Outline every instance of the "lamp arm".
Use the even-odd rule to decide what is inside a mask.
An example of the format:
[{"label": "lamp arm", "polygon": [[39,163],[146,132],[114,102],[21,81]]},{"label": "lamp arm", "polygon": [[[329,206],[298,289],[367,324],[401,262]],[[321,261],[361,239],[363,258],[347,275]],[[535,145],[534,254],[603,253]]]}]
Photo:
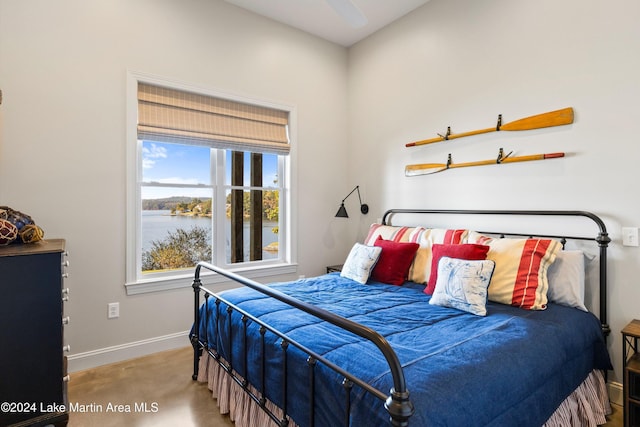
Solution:
[{"label": "lamp arm", "polygon": [[358,196],[359,200],[360,208],[362,214],[367,214],[369,209],[368,205],[367,204],[363,204],[359,190],[359,185],[357,185],[342,201],[343,206],[345,201],[354,191],[357,191]]},{"label": "lamp arm", "polygon": [[343,200],[342,198],[341,206],[337,214],[336,213],[336,217],[348,217],[346,210],[344,207],[344,204],[346,200],[353,192],[357,191],[359,200],[361,214],[367,214],[369,210],[369,208],[367,204],[363,204],[359,190],[359,186],[357,185]]},{"label": "lamp arm", "polygon": [[363,205],[361,197],[359,190],[359,186],[356,186],[358,196],[360,205],[362,207]]},{"label": "lamp arm", "polygon": [[[358,194],[359,200],[360,198],[359,187],[360,186],[356,186],[342,201],[343,204],[347,198],[352,194],[353,194],[354,191],[358,190]],[[361,204],[362,204],[361,201],[360,199],[360,203]]]}]

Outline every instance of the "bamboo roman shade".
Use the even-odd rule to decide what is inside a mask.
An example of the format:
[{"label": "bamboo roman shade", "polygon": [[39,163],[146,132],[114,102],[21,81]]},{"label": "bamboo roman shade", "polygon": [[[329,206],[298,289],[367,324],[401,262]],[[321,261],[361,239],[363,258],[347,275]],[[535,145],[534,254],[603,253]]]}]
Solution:
[{"label": "bamboo roman shade", "polygon": [[289,113],[285,111],[259,106],[143,83],[138,83],[138,139],[180,143],[192,143],[214,147],[245,151],[288,154],[290,146],[288,136],[288,123]]}]

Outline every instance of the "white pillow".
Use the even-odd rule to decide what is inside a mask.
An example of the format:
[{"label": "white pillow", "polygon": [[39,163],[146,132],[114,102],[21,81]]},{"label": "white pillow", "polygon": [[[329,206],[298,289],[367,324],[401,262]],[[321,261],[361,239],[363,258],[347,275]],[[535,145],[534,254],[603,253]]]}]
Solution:
[{"label": "white pillow", "polygon": [[435,290],[429,302],[430,304],[459,309],[480,316],[486,316],[487,291],[495,266],[495,262],[491,260],[465,260],[446,257],[442,257],[438,264],[438,275]]},{"label": "white pillow", "polygon": [[585,267],[584,252],[577,250],[563,250],[557,252],[556,260],[548,269],[548,276],[549,286],[547,294],[549,301],[566,306],[578,308],[584,311],[587,311],[584,301],[585,289]]},{"label": "white pillow", "polygon": [[382,251],[382,247],[364,245],[359,243],[355,243],[348,256],[342,269],[340,276],[351,279],[360,283],[365,284]]}]

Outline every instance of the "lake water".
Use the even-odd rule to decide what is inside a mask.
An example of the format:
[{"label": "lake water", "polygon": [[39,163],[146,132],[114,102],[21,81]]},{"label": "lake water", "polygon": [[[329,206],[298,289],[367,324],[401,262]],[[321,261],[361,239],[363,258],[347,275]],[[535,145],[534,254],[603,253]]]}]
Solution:
[{"label": "lake water", "polygon": [[[212,219],[207,217],[170,215],[170,210],[148,210],[142,212],[142,252],[151,249],[153,241],[160,241],[168,238],[168,232],[174,232],[179,229],[189,230],[195,227],[205,228],[211,238],[212,223]],[[272,229],[277,226],[277,222],[264,222],[262,235],[263,239],[263,247],[278,241],[278,235],[273,233]],[[244,228],[245,244],[244,250],[245,254],[249,254],[249,224],[245,221]],[[230,219],[227,219],[225,229],[226,253],[229,253],[230,241]],[[277,258],[277,252],[270,252],[263,250],[263,259],[272,259]]]}]

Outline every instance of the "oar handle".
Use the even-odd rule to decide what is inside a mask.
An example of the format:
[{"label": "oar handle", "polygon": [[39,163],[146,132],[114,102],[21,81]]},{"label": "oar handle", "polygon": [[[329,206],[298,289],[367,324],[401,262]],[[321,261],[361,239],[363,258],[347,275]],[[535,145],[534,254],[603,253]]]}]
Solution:
[{"label": "oar handle", "polygon": [[538,154],[513,157],[508,157],[503,159],[500,163],[520,162],[527,161],[539,160],[557,158],[564,157],[566,153],[560,152],[554,153]]}]

